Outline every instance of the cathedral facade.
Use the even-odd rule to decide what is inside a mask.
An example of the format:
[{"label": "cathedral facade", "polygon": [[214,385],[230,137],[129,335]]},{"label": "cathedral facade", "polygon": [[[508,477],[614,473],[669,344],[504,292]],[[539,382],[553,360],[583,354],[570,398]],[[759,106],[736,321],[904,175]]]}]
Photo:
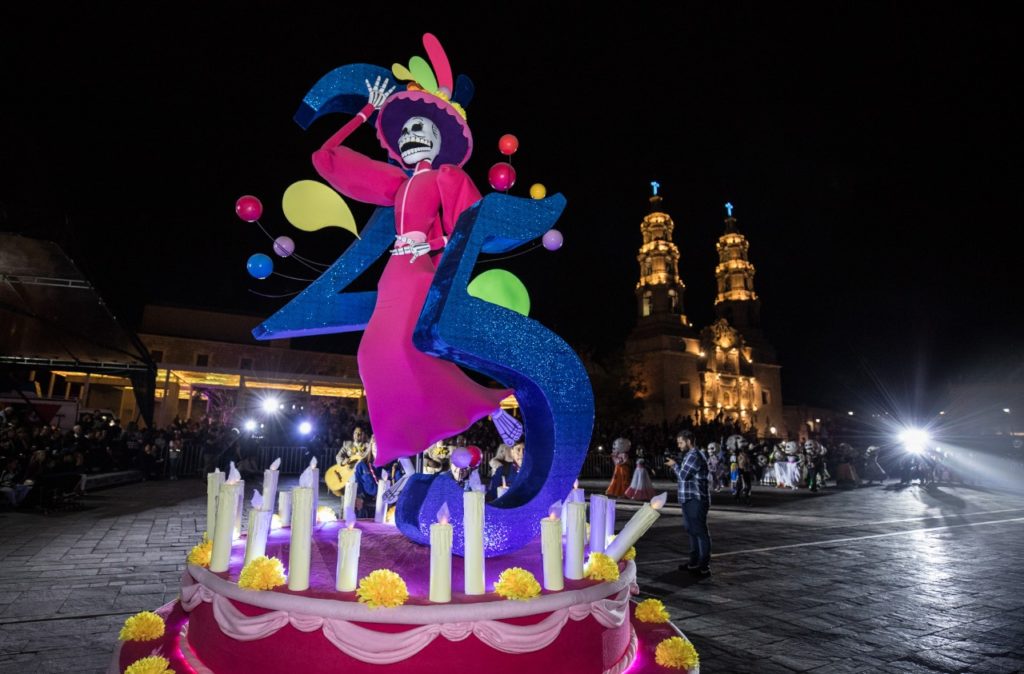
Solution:
[{"label": "cathedral facade", "polygon": [[679,250],[673,241],[674,221],[662,208],[662,198],[656,194],[650,198],[651,210],[641,223],[642,244],[637,255],[641,273],[636,287],[637,325],[626,341],[626,353],[636,373],[644,402],[644,422],[673,424],[688,416],[699,422],[715,419],[730,420],[763,436],[773,435],[783,422],[780,369],[774,350],[760,328],[760,301],[754,289],[755,269],[748,257],[749,243],[739,231],[729,204],[724,233],[716,244],[719,260],[716,270],[715,323],[698,330],[688,319],[684,307],[685,285],[679,274]]}]

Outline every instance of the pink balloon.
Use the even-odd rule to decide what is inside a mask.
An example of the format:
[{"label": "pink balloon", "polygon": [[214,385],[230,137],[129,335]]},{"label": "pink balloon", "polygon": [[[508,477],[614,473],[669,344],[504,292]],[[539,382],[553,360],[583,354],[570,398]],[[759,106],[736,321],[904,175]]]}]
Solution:
[{"label": "pink balloon", "polygon": [[478,446],[472,445],[468,445],[466,448],[469,452],[471,456],[470,467],[475,468],[481,463],[482,459],[482,452]]},{"label": "pink balloon", "polygon": [[284,236],[280,236],[274,240],[273,249],[276,254],[281,257],[288,257],[294,252],[295,248],[294,242],[290,237]]},{"label": "pink balloon", "polygon": [[239,198],[236,202],[236,214],[244,221],[249,222],[253,222],[257,220],[261,217],[263,207],[260,201],[256,196],[246,195]]},{"label": "pink balloon", "polygon": [[506,191],[514,185],[516,178],[516,173],[512,165],[506,162],[498,162],[491,167],[488,174],[488,180],[493,189],[500,191]]},{"label": "pink balloon", "polygon": [[551,229],[543,235],[542,240],[543,246],[550,251],[558,250],[563,245],[563,236],[559,230],[555,229]]},{"label": "pink balloon", "polygon": [[453,465],[459,468],[470,468],[472,461],[472,454],[467,447],[457,447],[452,450],[450,461]]}]

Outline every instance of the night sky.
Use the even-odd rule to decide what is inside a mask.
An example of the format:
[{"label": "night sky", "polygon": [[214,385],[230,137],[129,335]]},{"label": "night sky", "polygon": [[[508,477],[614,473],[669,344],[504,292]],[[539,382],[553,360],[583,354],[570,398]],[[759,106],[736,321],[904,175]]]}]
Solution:
[{"label": "night sky", "polygon": [[[244,270],[249,254],[270,251],[270,240],[234,215],[234,200],[246,193],[262,198],[267,230],[295,238],[299,254],[326,263],[342,252],[352,236],[342,231],[299,233],[282,216],[279,196],[295,180],[317,178],[308,157],[346,119],[335,115],[304,131],[291,120],[305,92],[327,71],[348,63],[392,64],[422,53],[421,33],[434,32],[445,46],[455,72],[472,76],[478,91],[467,111],[477,147],[467,169],[485,193],[500,134],[518,135],[516,196],[538,181],[569,199],[560,225],[566,244],[555,254],[539,248],[511,260],[491,263],[519,274],[531,291],[535,316],[576,346],[606,352],[619,348],[635,320],[636,251],[652,179],[660,182],[666,211],[675,219],[687,313],[698,326],[713,319],[715,241],[723,231],[724,203],[729,200],[749,241],[766,332],[780,352],[785,402],[860,408],[891,398],[924,401],[951,380],[1019,368],[1023,351],[1017,197],[1022,183],[1019,88],[1022,61],[1016,20],[985,3],[825,3],[780,9],[759,3],[661,3],[604,14],[588,6],[510,4],[466,14],[372,2],[304,5],[259,2],[223,9],[184,10],[181,3],[132,6],[131,10],[99,12],[83,4],[45,11],[0,9],[3,108],[0,129],[0,228],[60,241],[124,321],[134,328],[147,301],[268,315],[286,301],[255,295],[293,293],[305,283],[278,277],[256,282]],[[381,158],[372,130],[363,127],[350,145]],[[295,262],[277,260],[276,271],[303,279],[313,274]],[[351,204],[361,224],[371,210]]]}]

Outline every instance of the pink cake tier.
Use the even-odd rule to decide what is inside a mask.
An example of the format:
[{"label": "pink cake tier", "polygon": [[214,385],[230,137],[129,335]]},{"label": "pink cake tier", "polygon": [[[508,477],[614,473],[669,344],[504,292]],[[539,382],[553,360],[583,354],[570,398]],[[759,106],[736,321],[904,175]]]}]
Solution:
[{"label": "pink cake tier", "polygon": [[[190,564],[183,578],[180,600],[159,609],[167,618],[167,632],[162,642],[126,642],[115,659],[119,671],[155,650],[171,660],[175,671],[226,674],[290,671],[317,674],[344,672],[385,672],[395,674],[450,671],[453,667],[493,674],[521,674],[532,670],[587,674],[667,671],[654,662],[653,650],[661,639],[681,634],[671,623],[652,625],[633,620],[630,597],[637,592],[634,562],[620,563],[620,578],[612,582],[565,580],[566,588],[525,601],[510,601],[492,592],[474,596],[462,594],[462,559],[453,557],[451,603],[440,604],[429,602],[429,548],[413,544],[392,527],[361,521],[360,578],[381,567],[397,572],[406,582],[410,596],[403,607],[371,608],[358,602],[354,592],[335,592],[338,523],[319,525],[314,533],[309,590],[294,593],[283,586],[273,591],[253,591],[237,587],[245,543],[236,543],[229,572],[217,573]],[[486,560],[486,586],[491,589],[501,571],[511,567],[525,568],[543,580],[539,539],[515,553]],[[288,530],[272,532],[266,553],[288,563]]]}]

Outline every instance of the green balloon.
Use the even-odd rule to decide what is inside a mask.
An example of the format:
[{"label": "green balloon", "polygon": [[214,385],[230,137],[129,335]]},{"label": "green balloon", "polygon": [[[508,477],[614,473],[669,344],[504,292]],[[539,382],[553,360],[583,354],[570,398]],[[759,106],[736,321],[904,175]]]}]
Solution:
[{"label": "green balloon", "polygon": [[529,294],[524,284],[514,275],[507,271],[499,269],[492,269],[480,274],[470,282],[467,289],[469,294],[480,299],[506,308],[526,316],[529,312],[530,302]]}]

